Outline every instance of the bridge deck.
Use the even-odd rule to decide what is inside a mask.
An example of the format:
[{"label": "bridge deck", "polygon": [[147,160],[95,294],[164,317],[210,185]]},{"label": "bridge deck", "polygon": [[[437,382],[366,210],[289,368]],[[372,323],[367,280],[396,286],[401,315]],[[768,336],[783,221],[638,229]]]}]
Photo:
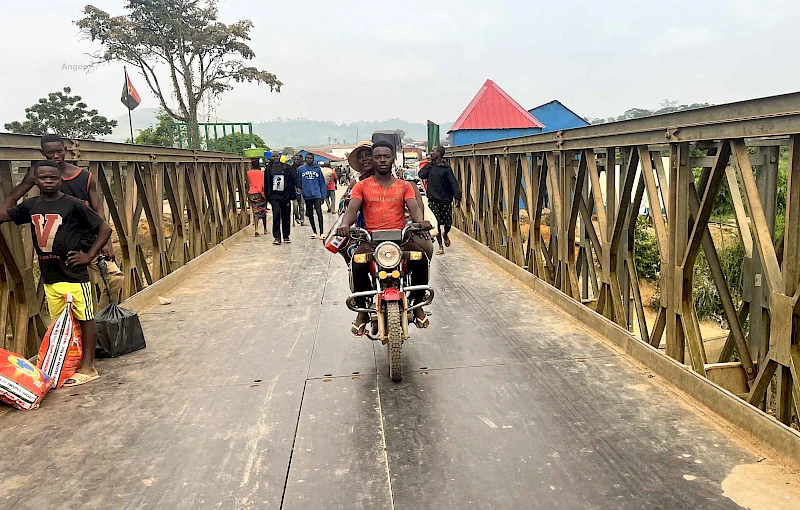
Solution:
[{"label": "bridge deck", "polygon": [[162,508],[409,509],[428,508],[739,508],[722,494],[721,483],[737,465],[756,463],[756,458],[682,400],[522,286],[459,243],[433,262],[432,280],[437,291],[431,330],[413,332],[405,350],[406,379],[398,385],[388,381],[385,348],[349,335],[350,314],[343,304],[347,291],[345,265],[306,238],[307,229],[296,229],[292,246],[271,246],[269,237],[247,238],[219,263],[203,271],[171,295],[172,305],[152,307],[141,316],[149,348],[129,356],[100,362],[103,380],[76,389],[54,391],[37,411],[22,413],[5,408],[0,413],[0,474],[0,508]]}]

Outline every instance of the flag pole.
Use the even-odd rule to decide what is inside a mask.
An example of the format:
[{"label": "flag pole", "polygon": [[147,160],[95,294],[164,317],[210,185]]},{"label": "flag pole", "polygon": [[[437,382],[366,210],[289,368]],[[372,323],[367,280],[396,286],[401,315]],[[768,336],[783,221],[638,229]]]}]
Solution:
[{"label": "flag pole", "polygon": [[132,123],[131,110],[129,105],[129,101],[130,95],[129,96],[128,78],[126,66],[124,66],[125,80],[126,102],[126,107],[128,111],[131,144],[135,144],[135,139],[133,133]]}]

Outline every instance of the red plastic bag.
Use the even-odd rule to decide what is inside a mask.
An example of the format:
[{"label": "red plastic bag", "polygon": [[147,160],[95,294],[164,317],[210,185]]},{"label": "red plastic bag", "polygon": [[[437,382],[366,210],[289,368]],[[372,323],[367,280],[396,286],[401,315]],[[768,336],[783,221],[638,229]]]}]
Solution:
[{"label": "red plastic bag", "polygon": [[342,224],[344,214],[340,214],[332,228],[330,229],[323,242],[326,249],[333,253],[337,253],[347,245],[348,238],[337,235],[336,231]]},{"label": "red plastic bag", "polygon": [[67,304],[64,310],[50,327],[44,337],[39,351],[37,367],[53,379],[53,386],[59,388],[63,386],[64,382],[74,375],[79,368],[82,358],[82,334],[79,323],[75,320],[72,311],[73,297],[69,292],[66,296]]},{"label": "red plastic bag", "polygon": [[0,349],[0,400],[18,409],[27,410],[38,408],[41,401],[50,389],[53,379],[31,364],[24,358],[10,351]]}]

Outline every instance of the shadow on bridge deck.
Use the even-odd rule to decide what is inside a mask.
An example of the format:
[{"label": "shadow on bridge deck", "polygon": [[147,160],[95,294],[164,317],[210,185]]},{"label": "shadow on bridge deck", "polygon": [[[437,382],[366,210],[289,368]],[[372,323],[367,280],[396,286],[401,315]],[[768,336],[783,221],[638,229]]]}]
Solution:
[{"label": "shadow on bridge deck", "polygon": [[[33,412],[0,411],[0,445],[7,454],[0,456],[0,508],[224,508],[377,508],[738,508],[723,492],[722,483],[738,465],[756,464],[756,456],[691,406],[522,286],[459,243],[433,262],[432,280],[437,292],[431,330],[413,332],[405,350],[405,380],[398,385],[388,381],[385,349],[367,340],[350,338],[345,265],[307,237],[307,229],[295,229],[293,245],[272,246],[269,237],[250,238],[171,294],[172,305],[151,307],[141,316],[149,348],[99,365],[103,379],[76,389],[55,391]],[[779,491],[789,487],[778,478]]]}]

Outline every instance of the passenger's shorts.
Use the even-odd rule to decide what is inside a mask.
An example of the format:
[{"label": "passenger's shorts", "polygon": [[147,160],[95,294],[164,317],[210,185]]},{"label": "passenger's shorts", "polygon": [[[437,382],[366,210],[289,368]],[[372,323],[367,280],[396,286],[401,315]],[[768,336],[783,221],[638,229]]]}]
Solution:
[{"label": "passenger's shorts", "polygon": [[53,284],[44,284],[44,288],[51,318],[56,319],[62,312],[66,305],[66,294],[69,293],[73,296],[73,313],[76,319],[80,321],[88,321],[94,319],[94,314],[92,292],[92,284],[89,282],[84,283],[58,282]]}]

